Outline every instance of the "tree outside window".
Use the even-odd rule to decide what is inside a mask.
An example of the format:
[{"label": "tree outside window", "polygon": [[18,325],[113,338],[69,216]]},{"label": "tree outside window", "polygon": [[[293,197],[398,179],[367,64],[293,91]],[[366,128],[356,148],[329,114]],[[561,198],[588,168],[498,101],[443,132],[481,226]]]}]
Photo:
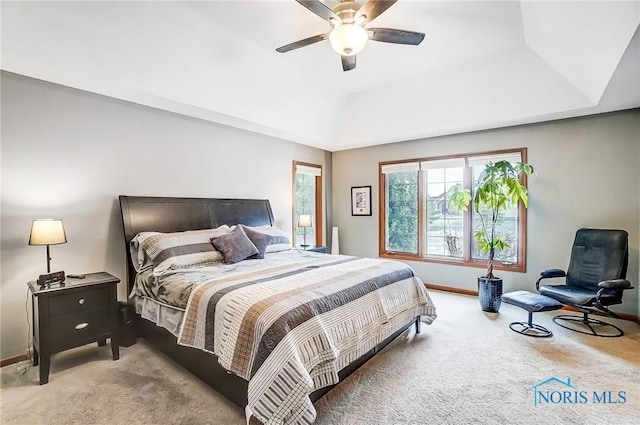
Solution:
[{"label": "tree outside window", "polygon": [[388,235],[386,248],[388,251],[418,253],[418,172],[417,171],[392,172],[387,174],[388,183],[387,188],[388,199],[387,218],[386,222]]}]

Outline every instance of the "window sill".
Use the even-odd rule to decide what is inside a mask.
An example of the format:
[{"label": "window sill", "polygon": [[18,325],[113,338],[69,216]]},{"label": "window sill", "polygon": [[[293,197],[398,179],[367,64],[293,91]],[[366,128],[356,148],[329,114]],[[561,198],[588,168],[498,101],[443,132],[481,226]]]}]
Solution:
[{"label": "window sill", "polygon": [[[486,269],[487,263],[483,261],[465,261],[462,259],[448,258],[444,257],[440,258],[422,257],[416,254],[406,253],[395,253],[384,252],[379,253],[379,257],[384,258],[400,260],[423,262],[467,267]],[[494,261],[494,270],[498,270],[523,273],[526,273],[526,265],[517,263],[509,265],[500,263]]]}]

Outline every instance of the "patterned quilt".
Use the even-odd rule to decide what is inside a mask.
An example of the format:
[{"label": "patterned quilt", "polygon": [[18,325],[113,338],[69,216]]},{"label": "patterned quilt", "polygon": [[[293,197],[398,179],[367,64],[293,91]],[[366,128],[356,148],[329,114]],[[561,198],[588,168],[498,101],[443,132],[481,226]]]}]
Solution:
[{"label": "patterned quilt", "polygon": [[249,382],[247,414],[266,424],[311,424],[315,421],[316,412],[308,396],[315,390],[338,382],[338,372],[408,323],[415,317],[428,324],[436,318],[435,308],[421,281],[406,264],[394,261],[319,254],[315,256],[308,256],[263,268],[224,273],[194,288],[190,295],[178,340],[179,344],[194,347],[216,354],[222,366]]}]

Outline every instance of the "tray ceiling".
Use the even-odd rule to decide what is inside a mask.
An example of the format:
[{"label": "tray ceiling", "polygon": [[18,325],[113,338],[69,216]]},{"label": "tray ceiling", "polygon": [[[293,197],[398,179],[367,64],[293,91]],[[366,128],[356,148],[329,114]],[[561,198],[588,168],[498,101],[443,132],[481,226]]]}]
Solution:
[{"label": "tray ceiling", "polygon": [[339,57],[325,41],[282,55],[274,49],[292,41],[327,32],[328,24],[294,1],[235,1],[172,1],[148,2],[1,2],[2,69],[19,74],[224,124],[332,151],[631,108],[640,106],[640,1],[571,1],[563,2],[515,1],[430,1],[400,0],[375,21],[375,26],[407,29],[427,34],[419,47],[370,42],[359,56],[356,70],[343,73]]}]

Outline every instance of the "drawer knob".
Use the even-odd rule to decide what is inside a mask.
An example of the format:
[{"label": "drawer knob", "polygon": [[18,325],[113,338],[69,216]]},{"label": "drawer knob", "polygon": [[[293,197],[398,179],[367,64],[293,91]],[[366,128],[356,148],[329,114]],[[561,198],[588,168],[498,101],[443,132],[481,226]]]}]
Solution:
[{"label": "drawer knob", "polygon": [[84,298],[80,298],[78,302],[80,305],[84,304],[85,301]]},{"label": "drawer knob", "polygon": [[89,325],[88,324],[87,322],[83,322],[76,325],[75,328],[76,330],[80,330],[85,328]]}]

